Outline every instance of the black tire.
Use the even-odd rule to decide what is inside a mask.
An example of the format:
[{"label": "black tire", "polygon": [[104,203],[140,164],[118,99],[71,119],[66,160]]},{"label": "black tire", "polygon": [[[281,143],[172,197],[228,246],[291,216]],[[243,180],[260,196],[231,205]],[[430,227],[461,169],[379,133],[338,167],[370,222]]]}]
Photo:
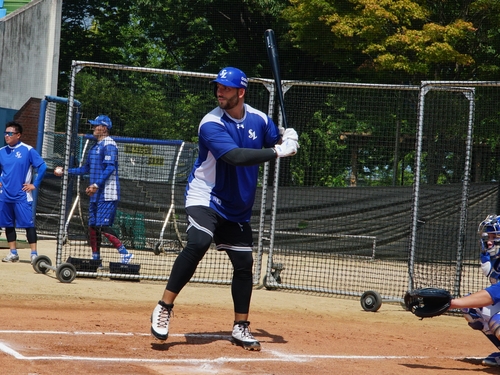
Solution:
[{"label": "black tire", "polygon": [[382,299],[379,293],[375,291],[366,291],[362,296],[360,301],[362,308],[366,311],[375,312],[379,310],[382,304]]},{"label": "black tire", "polygon": [[62,263],[56,270],[56,276],[58,280],[62,283],[71,283],[76,277],[76,273],[77,273],[76,269],[74,265],[70,263]]},{"label": "black tire", "polygon": [[39,273],[46,274],[50,268],[48,267],[52,266],[52,263],[49,257],[44,255],[38,255],[34,260],[32,265],[35,272]]},{"label": "black tire", "polygon": [[[279,288],[277,287],[268,285],[267,283],[268,277],[267,279],[267,275],[266,275],[263,280],[263,284],[267,290],[276,290]],[[280,280],[276,280],[277,283],[281,283],[281,278],[278,279]]]},{"label": "black tire", "polygon": [[278,288],[272,287],[267,285],[267,276],[265,276],[263,280],[263,284],[267,290],[275,290]]}]

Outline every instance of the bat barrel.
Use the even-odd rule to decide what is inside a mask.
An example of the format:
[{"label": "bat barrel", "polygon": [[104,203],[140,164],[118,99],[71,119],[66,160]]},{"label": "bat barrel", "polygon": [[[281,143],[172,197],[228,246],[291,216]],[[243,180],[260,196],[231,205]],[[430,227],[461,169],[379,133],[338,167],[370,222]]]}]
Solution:
[{"label": "bat barrel", "polygon": [[264,34],[265,36],[266,45],[268,57],[272,72],[276,88],[278,99],[280,106],[283,125],[286,129],[287,125],[286,114],[284,104],[284,98],[281,81],[279,62],[276,39],[273,29],[267,29]]}]

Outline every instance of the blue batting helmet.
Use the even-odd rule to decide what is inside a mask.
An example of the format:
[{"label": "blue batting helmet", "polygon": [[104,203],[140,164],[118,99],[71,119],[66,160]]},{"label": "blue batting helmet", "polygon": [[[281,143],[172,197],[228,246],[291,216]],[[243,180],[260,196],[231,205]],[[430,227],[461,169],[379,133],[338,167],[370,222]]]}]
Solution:
[{"label": "blue batting helmet", "polygon": [[239,69],[232,67],[226,67],[221,70],[218,74],[217,78],[210,83],[219,83],[225,86],[237,88],[241,88],[246,89],[248,85],[248,80],[244,72]]}]

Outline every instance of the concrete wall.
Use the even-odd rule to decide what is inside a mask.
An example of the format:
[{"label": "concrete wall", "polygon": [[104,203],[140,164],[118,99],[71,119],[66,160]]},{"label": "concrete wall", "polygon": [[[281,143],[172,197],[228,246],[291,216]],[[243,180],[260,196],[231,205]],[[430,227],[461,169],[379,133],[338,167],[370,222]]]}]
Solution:
[{"label": "concrete wall", "polygon": [[25,6],[9,14],[0,20],[0,131],[3,131],[6,122],[13,119],[17,111],[22,107],[32,98],[42,99],[47,95],[57,95],[57,84],[59,65],[59,56],[62,0],[34,0]]}]

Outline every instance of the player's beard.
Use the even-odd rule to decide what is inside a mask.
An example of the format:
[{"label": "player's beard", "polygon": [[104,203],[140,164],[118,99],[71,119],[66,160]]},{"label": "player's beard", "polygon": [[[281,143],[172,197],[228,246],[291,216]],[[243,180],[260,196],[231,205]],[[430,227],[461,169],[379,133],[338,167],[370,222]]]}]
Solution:
[{"label": "player's beard", "polygon": [[236,94],[231,97],[226,99],[227,98],[222,98],[226,100],[222,100],[222,102],[219,98],[219,107],[227,111],[232,109],[236,107],[239,103],[240,98],[239,98],[238,94],[238,90],[236,90]]}]

